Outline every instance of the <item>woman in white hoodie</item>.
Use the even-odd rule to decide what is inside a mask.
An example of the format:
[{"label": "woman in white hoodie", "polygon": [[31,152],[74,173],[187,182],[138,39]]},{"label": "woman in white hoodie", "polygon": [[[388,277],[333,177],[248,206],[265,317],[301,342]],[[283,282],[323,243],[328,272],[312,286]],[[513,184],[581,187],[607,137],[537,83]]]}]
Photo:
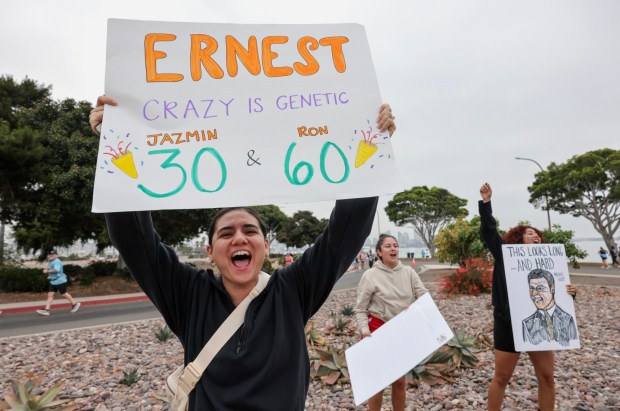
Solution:
[{"label": "woman in white hoodie", "polygon": [[[376,253],[379,260],[363,274],[357,289],[357,302],[355,310],[358,328],[363,338],[369,336],[372,332],[404,310],[427,291],[419,277],[412,267],[404,265],[399,260],[399,246],[395,237],[385,234],[381,234],[376,246]],[[404,376],[392,383],[392,410],[397,411],[405,411],[406,381]],[[383,389],[368,400],[369,411],[377,411],[381,409],[383,394]]]}]

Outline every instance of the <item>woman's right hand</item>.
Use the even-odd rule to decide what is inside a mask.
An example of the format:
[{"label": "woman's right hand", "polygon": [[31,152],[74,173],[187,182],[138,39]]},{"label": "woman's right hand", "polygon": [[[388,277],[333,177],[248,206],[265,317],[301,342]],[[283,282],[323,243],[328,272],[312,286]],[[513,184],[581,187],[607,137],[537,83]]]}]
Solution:
[{"label": "woman's right hand", "polygon": [[99,96],[96,103],[96,107],[91,110],[89,117],[89,123],[93,131],[96,135],[100,135],[100,128],[98,131],[97,127],[101,124],[103,120],[104,108],[107,103],[107,105],[116,106],[118,102],[113,98],[105,96]]},{"label": "woman's right hand", "polygon": [[491,199],[492,195],[492,191],[491,187],[489,183],[485,182],[481,187],[480,190],[480,194],[484,203],[488,203]]}]

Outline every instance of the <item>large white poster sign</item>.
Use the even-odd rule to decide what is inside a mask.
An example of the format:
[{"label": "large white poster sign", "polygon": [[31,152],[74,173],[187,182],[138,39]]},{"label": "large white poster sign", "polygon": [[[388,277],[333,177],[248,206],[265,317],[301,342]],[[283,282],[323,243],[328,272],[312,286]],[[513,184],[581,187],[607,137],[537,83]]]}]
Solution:
[{"label": "large white poster sign", "polygon": [[570,282],[564,244],[506,244],[502,247],[515,347],[516,351],[538,351],[572,349],[580,348],[580,344],[573,300],[566,290],[566,285]]},{"label": "large white poster sign", "polygon": [[415,367],[430,354],[447,342],[453,337],[453,333],[436,306],[429,293],[426,293],[412,304],[408,309],[402,312],[374,332],[371,337],[365,338],[346,350],[345,354],[355,403],[359,405]]},{"label": "large white poster sign", "polygon": [[118,107],[106,107],[98,157],[93,200],[93,212],[153,209],[208,208],[225,206],[301,202],[372,196],[402,191],[388,134],[377,131],[376,120],[381,99],[364,27],[356,24],[308,25],[248,25],[158,22],[110,19],[108,29],[105,94],[118,100]]}]

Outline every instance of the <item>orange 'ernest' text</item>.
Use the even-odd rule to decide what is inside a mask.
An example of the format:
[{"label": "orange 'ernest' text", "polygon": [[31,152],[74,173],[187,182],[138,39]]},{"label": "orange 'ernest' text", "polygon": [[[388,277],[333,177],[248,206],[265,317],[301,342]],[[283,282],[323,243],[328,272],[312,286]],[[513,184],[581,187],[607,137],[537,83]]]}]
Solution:
[{"label": "orange 'ernest' text", "polygon": [[[224,69],[214,58],[214,54],[220,46],[218,40],[206,34],[190,34],[190,52],[189,65],[192,81],[200,81],[204,70],[212,79],[222,79],[226,74],[230,77],[237,76],[239,69],[239,63],[252,75],[256,76],[263,72],[266,77],[278,77],[289,76],[295,73],[302,76],[308,76],[316,74],[320,68],[319,62],[312,52],[317,50],[321,47],[328,47],[331,51],[331,61],[335,70],[339,73],[346,72],[346,64],[343,45],[349,42],[349,38],[342,36],[323,37],[319,39],[309,36],[303,36],[297,40],[296,49],[301,61],[294,61],[287,65],[278,66],[273,63],[278,57],[278,50],[288,46],[289,40],[288,36],[266,36],[259,42],[255,35],[248,37],[246,45],[231,35],[226,36],[224,41],[225,53]],[[157,66],[158,60],[167,58],[167,53],[157,48],[157,43],[177,41],[177,36],[170,33],[151,33],[146,35],[144,41],[146,77],[147,82],[178,82],[184,80],[184,75],[176,72],[162,73],[158,72]]]}]

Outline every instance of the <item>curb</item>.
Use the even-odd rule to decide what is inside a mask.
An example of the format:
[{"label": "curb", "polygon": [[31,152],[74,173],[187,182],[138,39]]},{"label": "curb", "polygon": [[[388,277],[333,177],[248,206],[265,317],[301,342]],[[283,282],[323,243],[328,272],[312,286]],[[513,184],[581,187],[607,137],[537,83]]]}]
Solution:
[{"label": "curb", "polygon": [[[77,298],[74,301],[81,303],[81,307],[110,304],[143,301],[149,298],[143,294],[141,295],[132,295],[113,297],[97,297],[88,300]],[[3,314],[11,314],[35,311],[44,308],[45,304],[45,301],[35,301],[35,302],[15,304],[14,306],[4,305],[0,308],[0,312]],[[62,303],[52,304],[51,310],[62,309],[70,309],[72,304],[68,303]]]}]

